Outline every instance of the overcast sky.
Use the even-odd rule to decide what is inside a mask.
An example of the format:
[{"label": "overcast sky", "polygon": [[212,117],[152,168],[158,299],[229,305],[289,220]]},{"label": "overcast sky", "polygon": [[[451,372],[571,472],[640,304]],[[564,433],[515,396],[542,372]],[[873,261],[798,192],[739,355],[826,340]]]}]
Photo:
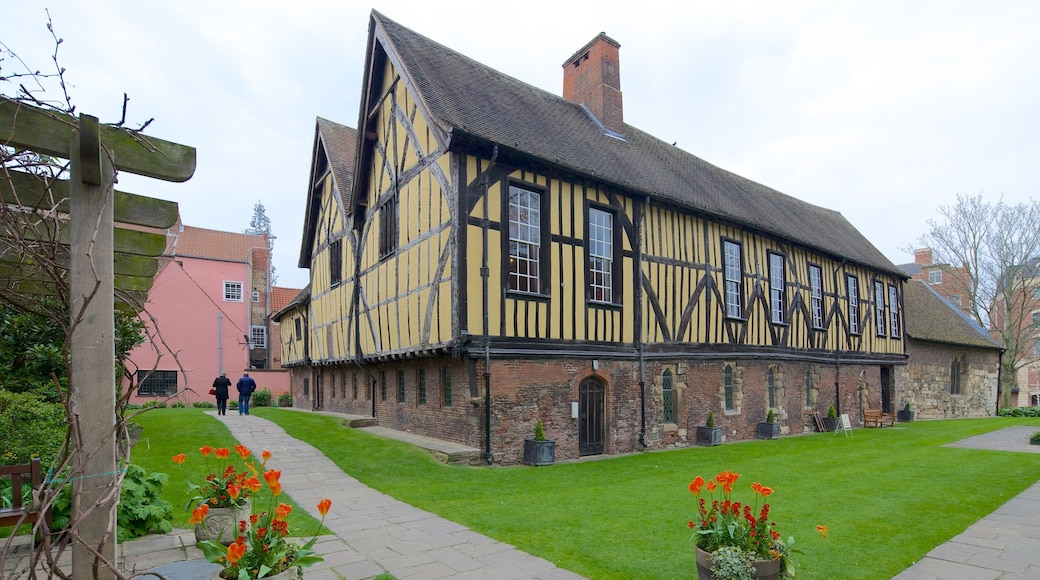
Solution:
[{"label": "overcast sky", "polygon": [[811,203],[840,211],[896,264],[913,261],[903,250],[914,246],[941,205],[953,205],[959,192],[1015,203],[1037,198],[1040,170],[1040,1],[933,1],[616,1],[528,0],[523,2],[298,0],[289,3],[260,0],[91,0],[5,1],[0,11],[0,48],[15,51],[0,62],[4,75],[29,69],[52,71],[53,41],[46,27],[48,8],[61,44],[59,57],[77,109],[111,123],[120,119],[123,93],[130,95],[128,122],[134,126],[154,117],[147,134],[198,148],[198,167],[191,181],[175,185],[123,174],[119,189],[179,202],[185,225],[240,232],[248,228],[256,202],[263,203],[273,224],[277,286],[304,287],[308,272],[297,268],[316,115],[355,127],[357,121],[369,15],[373,8],[410,28],[498,70],[556,94],[562,93],[562,62],[601,31],[621,43],[621,76],[625,121],[717,165]]}]

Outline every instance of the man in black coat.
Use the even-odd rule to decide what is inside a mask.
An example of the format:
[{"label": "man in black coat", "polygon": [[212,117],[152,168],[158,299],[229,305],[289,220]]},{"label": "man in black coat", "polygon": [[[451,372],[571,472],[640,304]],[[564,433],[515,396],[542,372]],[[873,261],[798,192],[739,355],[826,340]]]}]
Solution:
[{"label": "man in black coat", "polygon": [[222,372],[219,377],[214,380],[213,384],[213,388],[215,392],[216,402],[218,411],[218,415],[226,415],[227,401],[229,397],[229,389],[231,385],[230,381],[226,376],[226,372]]}]

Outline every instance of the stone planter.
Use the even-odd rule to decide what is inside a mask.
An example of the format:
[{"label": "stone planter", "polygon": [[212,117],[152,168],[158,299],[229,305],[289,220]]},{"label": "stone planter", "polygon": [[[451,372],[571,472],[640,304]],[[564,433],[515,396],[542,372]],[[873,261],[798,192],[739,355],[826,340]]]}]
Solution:
[{"label": "stone planter", "polygon": [[721,445],[722,441],[722,433],[720,427],[716,427],[698,426],[697,429],[696,442],[698,445],[711,446]]},{"label": "stone planter", "polygon": [[[302,580],[303,576],[303,569],[299,567],[292,567],[282,572],[274,575],[264,576],[265,580]],[[226,580],[220,574],[222,570],[214,571],[209,580]]]},{"label": "stone planter", "polygon": [[762,421],[764,422],[758,422],[757,427],[757,437],[760,439],[777,439],[780,437],[781,427],[780,423],[776,422],[771,422],[773,423]]},{"label": "stone planter", "polygon": [[[777,560],[757,560],[752,562],[756,572],[751,577],[756,580],[778,580],[781,567],[781,562]],[[714,580],[716,576],[710,571],[713,564],[711,554],[699,548],[696,548],[696,554],[697,576],[699,580]]]},{"label": "stone planter", "polygon": [[897,421],[902,422],[910,422],[914,421],[915,415],[915,411],[911,410],[898,410],[897,413]]},{"label": "stone planter", "polygon": [[245,505],[234,508],[211,508],[201,524],[196,524],[194,531],[197,542],[208,540],[213,540],[225,545],[230,545],[234,540],[237,534],[239,520],[248,519],[251,512],[250,502],[246,501]]},{"label": "stone planter", "polygon": [[538,441],[531,439],[525,439],[524,444],[524,462],[530,465],[535,466],[550,465],[554,464],[555,445],[555,441]]}]

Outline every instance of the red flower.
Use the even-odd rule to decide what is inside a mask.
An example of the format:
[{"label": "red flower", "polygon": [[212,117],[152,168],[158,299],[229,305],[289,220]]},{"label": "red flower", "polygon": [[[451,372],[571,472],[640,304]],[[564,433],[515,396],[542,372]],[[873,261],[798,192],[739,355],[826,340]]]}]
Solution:
[{"label": "red flower", "polygon": [[326,516],[331,506],[331,500],[326,498],[322,500],[318,503],[317,508],[319,512],[323,517]]},{"label": "red flower", "polygon": [[219,448],[214,451],[215,456],[219,459],[224,459],[228,457],[231,451],[227,448]]},{"label": "red flower", "polygon": [[251,454],[250,450],[243,445],[238,444],[234,446],[235,451],[244,459],[248,458]]},{"label": "red flower", "polygon": [[171,460],[175,463],[179,464],[183,464],[186,458],[186,457],[184,453],[179,453],[181,454],[174,455]]},{"label": "red flower", "polygon": [[200,453],[204,456],[209,456],[212,451],[212,447],[208,446],[204,446],[199,449]]}]

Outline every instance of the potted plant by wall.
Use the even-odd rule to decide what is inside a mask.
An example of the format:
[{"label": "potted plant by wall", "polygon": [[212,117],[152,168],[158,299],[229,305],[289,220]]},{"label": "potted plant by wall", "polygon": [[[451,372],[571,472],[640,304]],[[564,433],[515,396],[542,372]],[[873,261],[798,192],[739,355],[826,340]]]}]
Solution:
[{"label": "potted plant by wall", "polygon": [[765,422],[758,422],[757,435],[759,439],[779,439],[781,428],[780,424],[776,421],[775,415],[773,409],[769,409]]},{"label": "potted plant by wall", "polygon": [[550,465],[554,463],[555,447],[555,441],[546,439],[543,424],[539,418],[535,426],[533,439],[525,439],[524,446],[524,462],[532,466]]},{"label": "potted plant by wall", "polygon": [[722,437],[721,428],[716,426],[713,412],[709,412],[705,426],[698,426],[697,431],[697,444],[702,445],[711,446],[720,445],[722,441]]},{"label": "potted plant by wall", "polygon": [[826,417],[824,419],[824,425],[828,433],[829,432],[834,432],[837,428],[840,419],[837,416],[836,410],[834,405],[830,405],[827,411]]},{"label": "potted plant by wall", "polygon": [[913,421],[915,416],[915,412],[911,409],[909,401],[906,401],[902,410],[897,411],[897,420],[900,422],[909,422]]},{"label": "potted plant by wall", "polygon": [[1030,440],[1030,444],[1035,445],[1040,445],[1040,431],[1036,431],[1031,435]]}]

